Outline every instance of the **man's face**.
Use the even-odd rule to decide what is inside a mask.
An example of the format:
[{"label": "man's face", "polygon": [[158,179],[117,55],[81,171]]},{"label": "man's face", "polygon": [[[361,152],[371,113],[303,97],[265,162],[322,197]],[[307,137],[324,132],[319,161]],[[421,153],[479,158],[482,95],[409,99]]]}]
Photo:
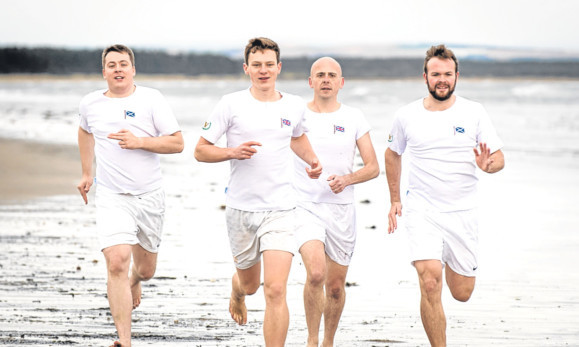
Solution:
[{"label": "man's face", "polygon": [[131,88],[134,84],[134,77],[136,73],[135,67],[131,63],[130,57],[127,53],[113,52],[108,53],[105,58],[105,65],[103,69],[103,76],[106,80],[110,89],[115,90],[127,88]]},{"label": "man's face", "polygon": [[324,59],[317,62],[312,66],[311,75],[309,78],[309,86],[314,89],[314,94],[321,98],[332,98],[336,97],[340,89],[343,87],[344,83],[340,66],[335,61],[328,59]]},{"label": "man's face", "polygon": [[277,63],[276,53],[272,50],[265,50],[263,51],[258,51],[249,54],[247,64],[244,64],[244,70],[246,74],[250,76],[252,86],[262,90],[271,89],[275,89],[275,84],[277,77],[281,71],[281,62]]},{"label": "man's face", "polygon": [[439,101],[444,101],[449,99],[453,94],[458,79],[459,73],[454,71],[456,67],[453,59],[442,59],[435,57],[428,61],[427,66],[427,73],[423,74],[427,84],[428,90],[435,99]]}]

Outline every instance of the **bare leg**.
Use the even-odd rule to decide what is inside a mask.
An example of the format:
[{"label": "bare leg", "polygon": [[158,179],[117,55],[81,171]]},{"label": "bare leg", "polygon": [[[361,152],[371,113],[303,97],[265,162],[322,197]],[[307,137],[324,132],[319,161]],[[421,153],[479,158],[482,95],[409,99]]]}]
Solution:
[{"label": "bare leg", "polygon": [[247,323],[247,311],[245,303],[245,296],[254,294],[258,289],[260,285],[261,263],[258,263],[247,269],[237,269],[232,278],[232,291],[230,299],[229,311],[233,320],[242,325]]},{"label": "bare leg", "polygon": [[334,346],[334,338],[345,303],[346,292],[345,291],[345,285],[348,268],[349,267],[338,264],[327,257],[327,277],[325,286],[326,288],[326,297],[324,311],[324,337],[322,346],[327,347]]},{"label": "bare leg", "polygon": [[423,325],[431,345],[431,346],[436,347],[446,346],[446,319],[442,305],[441,297],[442,287],[442,263],[438,260],[424,260],[413,263],[418,273],[421,294],[420,310]]},{"label": "bare leg", "polygon": [[454,298],[459,301],[464,302],[468,301],[470,298],[474,289],[476,277],[469,277],[458,274],[447,265],[445,270],[446,280],[448,286]]},{"label": "bare leg", "polygon": [[137,245],[132,246],[133,264],[129,281],[132,297],[133,309],[139,306],[141,301],[141,281],[147,281],[153,277],[156,270],[157,258],[157,254],[149,252],[137,244]]},{"label": "bare leg", "polygon": [[107,282],[107,292],[110,309],[120,341],[124,346],[131,346],[131,326],[132,298],[128,275],[131,257],[131,245],[115,245],[102,250],[106,260],[108,281]]},{"label": "bare leg", "polygon": [[324,244],[318,240],[307,241],[300,249],[300,251],[307,273],[307,277],[303,292],[306,321],[308,329],[308,334],[307,347],[317,347],[319,342],[319,335],[320,323],[324,307],[324,287],[326,267],[326,258]]},{"label": "bare leg", "polygon": [[272,250],[263,251],[264,273],[264,290],[266,305],[263,330],[264,330],[264,337],[266,346],[271,347],[284,346],[289,325],[289,311],[286,300],[287,286],[287,282],[290,270],[293,255],[289,252]]}]

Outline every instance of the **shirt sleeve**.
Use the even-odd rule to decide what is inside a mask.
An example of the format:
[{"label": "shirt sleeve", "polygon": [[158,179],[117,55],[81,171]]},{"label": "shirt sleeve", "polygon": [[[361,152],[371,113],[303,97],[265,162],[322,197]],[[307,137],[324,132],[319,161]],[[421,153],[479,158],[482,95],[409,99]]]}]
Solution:
[{"label": "shirt sleeve", "polygon": [[403,125],[402,127],[401,117],[399,113],[397,113],[394,120],[393,125],[388,138],[388,148],[400,155],[404,153],[406,146],[406,138],[404,132]]},{"label": "shirt sleeve", "polygon": [[157,92],[153,112],[153,117],[158,136],[164,136],[173,134],[181,130],[175,116],[168,102],[164,96],[159,92]]},{"label": "shirt sleeve", "polygon": [[480,107],[480,114],[479,127],[477,137],[477,146],[482,142],[486,143],[490,149],[492,153],[502,148],[504,144],[498,136],[496,131],[492,123],[488,114],[482,105]]},{"label": "shirt sleeve", "polygon": [[358,115],[356,139],[357,140],[359,139],[371,130],[371,127],[369,123],[362,112],[358,110]]},{"label": "shirt sleeve", "polygon": [[86,111],[87,113],[86,106],[86,97],[81,100],[81,101],[79,105],[79,125],[81,128],[89,133],[91,133],[91,131],[88,125],[87,116]]},{"label": "shirt sleeve", "polygon": [[296,97],[296,102],[295,100],[297,117],[299,120],[298,124],[294,128],[292,133],[292,137],[299,137],[303,134],[308,132],[309,130],[307,126],[306,116],[306,103],[300,97]]},{"label": "shirt sleeve", "polygon": [[202,129],[201,136],[211,143],[215,144],[226,132],[228,127],[229,107],[226,100],[223,96],[213,110],[210,116],[204,124],[203,123]]}]

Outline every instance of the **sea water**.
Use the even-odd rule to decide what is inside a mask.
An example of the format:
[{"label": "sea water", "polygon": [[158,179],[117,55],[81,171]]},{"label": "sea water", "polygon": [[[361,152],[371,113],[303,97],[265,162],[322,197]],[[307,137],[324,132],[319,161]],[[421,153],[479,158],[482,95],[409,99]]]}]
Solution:
[{"label": "sea water", "polygon": [[[579,80],[534,80],[460,79],[456,88],[456,94],[482,103],[505,144],[505,151],[574,157],[579,155]],[[78,104],[84,95],[94,90],[106,88],[105,81],[97,79],[75,79],[0,80],[0,136],[46,142],[75,144],[78,125]],[[207,80],[171,78],[137,79],[137,84],[158,88],[167,98],[186,136],[197,139],[201,127],[222,95],[249,87],[248,81],[243,79]],[[425,95],[426,87],[421,79],[402,80],[347,80],[340,94],[340,100],[363,111],[373,128],[372,135],[377,145],[385,142],[396,109]],[[282,80],[278,82],[277,89],[302,96],[306,100],[310,100],[312,93],[306,81]]]}]

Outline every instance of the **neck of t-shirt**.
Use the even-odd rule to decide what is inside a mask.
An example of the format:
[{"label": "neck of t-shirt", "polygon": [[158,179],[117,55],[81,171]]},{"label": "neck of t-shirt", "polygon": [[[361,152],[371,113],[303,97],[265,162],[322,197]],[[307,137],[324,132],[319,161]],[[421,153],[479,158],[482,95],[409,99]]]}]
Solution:
[{"label": "neck of t-shirt", "polygon": [[274,102],[279,100],[282,98],[282,94],[278,91],[274,89],[270,90],[260,90],[252,86],[249,90],[252,96],[257,100],[261,102]]},{"label": "neck of t-shirt", "polygon": [[452,95],[449,99],[442,101],[437,100],[433,97],[430,94],[429,96],[423,99],[423,107],[428,111],[434,112],[438,112],[447,110],[453,106],[455,104],[456,100],[456,95]]},{"label": "neck of t-shirt", "polygon": [[133,85],[132,87],[122,91],[117,91],[113,92],[110,88],[104,93],[105,96],[111,98],[123,98],[131,96],[136,90],[136,85]]},{"label": "neck of t-shirt", "polygon": [[327,102],[323,102],[325,101],[317,99],[319,100],[314,99],[308,103],[308,108],[312,111],[318,113],[332,113],[338,111],[341,107],[341,103],[340,103],[336,100],[330,100]]}]

